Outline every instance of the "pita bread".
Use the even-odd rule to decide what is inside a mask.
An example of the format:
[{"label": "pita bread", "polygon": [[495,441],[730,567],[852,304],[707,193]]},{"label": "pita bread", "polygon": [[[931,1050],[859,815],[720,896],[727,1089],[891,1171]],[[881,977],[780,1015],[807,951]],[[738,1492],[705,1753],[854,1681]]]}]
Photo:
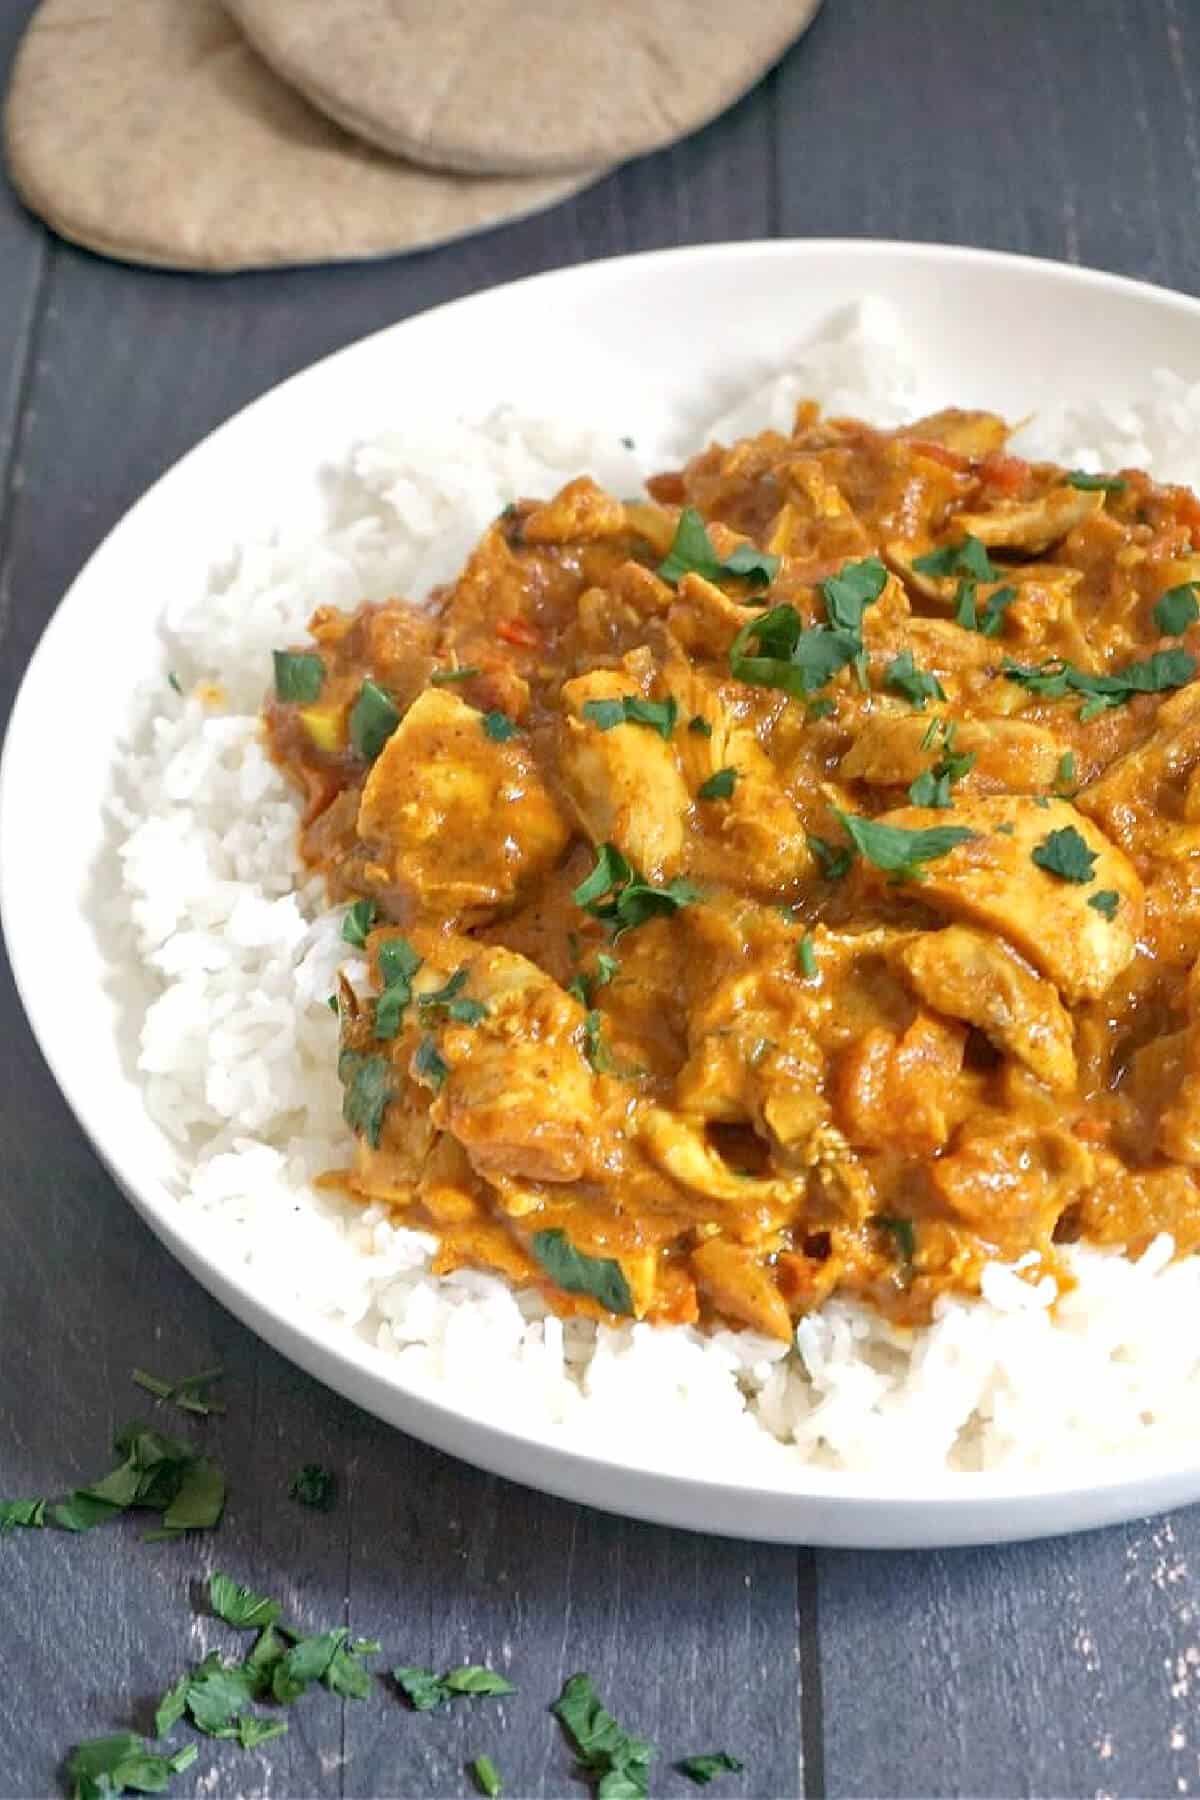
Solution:
[{"label": "pita bread", "polygon": [[548,206],[597,177],[599,170],[567,178],[471,178],[431,172],[400,163],[349,137],[290,90],[254,54],[215,0],[43,0],[18,50],[7,106],[6,129],[9,173],[26,203],[60,234],[90,248],[128,261],[184,269],[219,271],[380,256],[438,244]]},{"label": "pita bread", "polygon": [[811,21],[821,0],[579,0],[224,0],[252,42],[283,78],[323,111],[366,140],[424,165],[477,173],[537,173],[578,171],[648,152],[693,131],[740,98]]}]

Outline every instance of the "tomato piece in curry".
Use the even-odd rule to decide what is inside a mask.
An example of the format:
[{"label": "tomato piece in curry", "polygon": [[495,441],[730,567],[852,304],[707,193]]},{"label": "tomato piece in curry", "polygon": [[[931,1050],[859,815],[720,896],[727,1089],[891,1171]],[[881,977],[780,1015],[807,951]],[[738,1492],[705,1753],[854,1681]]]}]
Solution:
[{"label": "tomato piece in curry", "polygon": [[315,614],[309,644],[281,655],[265,721],[273,754],[306,796],[301,851],[365,940],[372,992],[342,984],[340,1069],[355,1152],[342,1184],[438,1235],[437,1270],[476,1265],[541,1288],[557,1312],[731,1324],[787,1339],[804,1313],[839,1292],[919,1323],[943,1291],[972,1292],[992,1258],[1063,1276],[1058,1247],[1080,1239],[1137,1253],[1163,1231],[1183,1254],[1200,1246],[1200,624],[1200,506],[1134,469],[1101,478],[1011,456],[1000,418],[952,409],[891,432],[803,406],[792,430],[709,447],[626,503],[581,477],[551,499],[510,505],[486,532],[458,578],[421,609],[402,601]]}]

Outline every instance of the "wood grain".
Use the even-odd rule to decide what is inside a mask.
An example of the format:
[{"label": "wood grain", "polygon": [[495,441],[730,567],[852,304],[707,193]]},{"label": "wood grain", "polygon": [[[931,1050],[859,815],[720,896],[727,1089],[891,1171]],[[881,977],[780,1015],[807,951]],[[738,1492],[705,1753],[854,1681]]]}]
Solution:
[{"label": "wood grain", "polygon": [[[135,1362],[172,1374],[224,1363],[230,1414],[202,1428],[232,1475],[227,1521],[213,1541],[147,1546],[128,1522],[79,1539],[25,1536],[0,1545],[0,1641],[10,1648],[0,1689],[0,1788],[15,1795],[51,1792],[62,1751],[77,1737],[147,1719],[147,1703],[186,1660],[229,1635],[191,1612],[190,1587],[213,1563],[283,1598],[305,1626],[342,1622],[385,1643],[380,1664],[480,1659],[512,1672],[520,1694],[434,1719],[409,1714],[386,1685],[364,1706],[316,1696],[294,1712],[290,1736],[251,1754],[209,1744],[180,1794],[440,1797],[469,1792],[463,1763],[484,1749],[502,1766],[512,1796],[576,1793],[569,1755],[545,1710],[566,1672],[587,1667],[622,1720],[662,1745],[656,1793],[687,1791],[667,1761],[694,1749],[730,1748],[749,1763],[729,1795],[1129,1795],[1198,1793],[1199,1513],[1050,1544],[925,1557],[803,1553],[710,1540],[614,1520],[497,1482],[394,1433],[306,1379],[247,1334],[169,1260],[119,1195],[79,1135],[29,1037],[6,972],[0,972],[0,1121],[6,1153],[0,1200],[0,1492],[56,1491],[103,1469],[111,1427],[146,1404],[127,1379]],[[953,239],[1089,261],[1195,290],[1200,286],[1199,16],[1181,0],[1092,0],[1013,1],[994,8],[947,0],[829,0],[809,37],[742,105],[684,145],[628,166],[563,208],[453,248],[397,262],[232,279],[195,279],[126,269],[53,244],[0,192],[0,706],[6,708],[41,625],[87,554],[149,481],[228,413],[317,356],[420,308],[544,267],[675,243],[791,232]],[[342,1476],[341,1502],[329,1517],[298,1509],[285,1490],[304,1460],[327,1461]],[[1,69],[32,0],[10,0],[0,19]]]}]

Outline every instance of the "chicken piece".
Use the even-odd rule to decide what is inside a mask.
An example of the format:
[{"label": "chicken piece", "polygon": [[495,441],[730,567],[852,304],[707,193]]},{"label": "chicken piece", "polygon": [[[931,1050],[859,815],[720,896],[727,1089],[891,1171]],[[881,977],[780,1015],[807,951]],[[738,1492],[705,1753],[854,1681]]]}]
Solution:
[{"label": "chicken piece", "polygon": [[983,1118],[962,1135],[951,1152],[933,1161],[927,1173],[931,1191],[952,1218],[965,1224],[1003,1255],[1026,1251],[1039,1242],[1048,1247],[1056,1221],[1086,1192],[1094,1172],[1093,1156],[1071,1132],[1054,1126],[1027,1129],[1004,1117],[989,1121]]},{"label": "chicken piece", "polygon": [[[912,832],[949,826],[970,828],[976,835],[919,868],[923,878],[914,895],[925,905],[984,926],[1003,935],[1053,982],[1068,1002],[1102,995],[1132,959],[1143,916],[1143,892],[1140,880],[1123,852],[1111,844],[1094,824],[1064,800],[1037,801],[1016,796],[980,796],[962,800],[951,812],[911,807],[883,814],[880,823]],[[1067,880],[1034,864],[1032,854],[1053,832],[1073,827],[1095,857],[1089,881]],[[1116,909],[1111,919],[1088,904],[1091,898],[1106,891],[1118,894]],[[883,876],[858,864],[864,879],[883,881]]]},{"label": "chicken piece", "polygon": [[606,728],[586,715],[588,703],[647,697],[644,689],[628,672],[600,669],[564,683],[561,692],[565,715],[560,738],[560,765],[565,789],[581,824],[594,843],[612,842],[647,880],[658,883],[679,872],[682,865],[686,823],[690,798],[679,767],[676,749],[654,727],[627,721]]},{"label": "chicken piece", "polygon": [[1075,797],[1078,808],[1096,821],[1123,847],[1143,854],[1150,848],[1165,856],[1188,856],[1200,849],[1200,830],[1191,788],[1200,768],[1200,682],[1187,686],[1159,705],[1150,734],[1119,758]]},{"label": "chicken piece", "polygon": [[527,544],[559,544],[600,539],[618,535],[626,529],[625,509],[622,503],[605,492],[589,477],[584,476],[567,483],[552,500],[540,504],[524,516],[521,527],[522,540]]},{"label": "chicken piece", "polygon": [[1000,502],[984,513],[962,512],[952,522],[952,530],[961,536],[972,535],[989,547],[1009,548],[1040,554],[1102,508],[1105,497],[1102,491],[1084,490],[1067,485],[1053,488],[1032,501]]},{"label": "chicken piece", "polygon": [[1071,1020],[1052,984],[1038,977],[1002,939],[966,927],[952,926],[939,931],[919,934],[897,952],[897,959],[921,1000],[937,1012],[965,1021],[983,1031],[999,1050],[1019,1058],[1048,1086],[1067,1091],[1075,1086],[1076,1071]]},{"label": "chicken piece", "polygon": [[511,905],[525,887],[559,858],[571,834],[541,781],[523,734],[498,743],[486,734],[483,716],[448,690],[430,688],[417,699],[385,745],[368,775],[359,807],[357,831],[414,911],[456,915]]},{"label": "chicken piece", "polygon": [[960,1027],[921,1011],[901,1036],[881,1027],[869,1030],[840,1057],[833,1087],[835,1115],[851,1146],[873,1150],[894,1149],[913,1156],[928,1156],[944,1147],[956,1122],[974,1097],[972,1081],[963,1079],[962,1063],[967,1033]]},{"label": "chicken piece", "polygon": [[920,418],[899,429],[894,435],[901,440],[935,443],[969,460],[978,460],[1002,449],[1010,434],[1010,428],[1002,418],[987,411],[946,408]]},{"label": "chicken piece", "polygon": [[[1044,792],[1053,787],[1065,745],[1048,729],[1018,720],[1001,719],[982,721],[963,719],[954,722],[953,753],[974,755],[975,765],[955,784],[955,794],[1007,792],[1025,794]],[[930,727],[939,714],[881,711],[868,715],[837,771],[841,781],[860,780],[874,786],[906,786],[933,766],[944,753],[944,730],[931,734]]]},{"label": "chicken piece", "polygon": [[737,1319],[750,1328],[786,1341],[792,1337],[792,1324],[788,1310],[769,1271],[752,1249],[713,1237],[691,1254],[689,1264],[702,1297],[710,1301],[723,1315]]},{"label": "chicken piece", "polygon": [[411,1066],[414,1079],[427,1081],[435,1090],[429,1113],[434,1123],[458,1140],[475,1170],[486,1178],[513,1176],[536,1181],[571,1182],[590,1171],[595,1160],[594,1141],[601,1128],[600,1086],[583,1053],[584,1009],[540,969],[519,954],[489,945],[464,963],[469,978],[457,997],[478,1002],[488,1009],[478,1023],[434,1022],[428,1031],[447,1070],[440,1080],[423,1073],[420,1047]]},{"label": "chicken piece", "polygon": [[1130,1256],[1139,1256],[1160,1233],[1167,1230],[1174,1239],[1177,1255],[1188,1255],[1200,1247],[1200,1184],[1192,1168],[1168,1167],[1129,1170],[1114,1156],[1098,1154],[1094,1179],[1077,1203],[1078,1229],[1087,1239],[1109,1245],[1120,1245]]},{"label": "chicken piece", "polygon": [[730,1167],[698,1123],[663,1107],[651,1105],[640,1112],[637,1119],[638,1139],[650,1160],[684,1191],[702,1196],[714,1217],[720,1217],[724,1231],[756,1241],[763,1232],[794,1217],[803,1204],[807,1178],[803,1172],[762,1176]]}]

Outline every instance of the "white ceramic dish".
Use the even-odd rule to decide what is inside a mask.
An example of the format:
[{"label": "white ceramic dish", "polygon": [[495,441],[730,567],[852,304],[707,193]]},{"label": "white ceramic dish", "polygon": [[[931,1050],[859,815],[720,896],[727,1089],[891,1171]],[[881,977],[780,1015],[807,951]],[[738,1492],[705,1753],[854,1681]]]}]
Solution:
[{"label": "white ceramic dish", "polygon": [[[1200,1498],[1200,1463],[1118,1461],[1062,1479],[966,1475],[922,1483],[811,1471],[785,1483],[743,1482],[728,1468],[702,1481],[576,1454],[545,1437],[505,1431],[410,1391],[385,1355],[318,1318],[297,1322],[208,1254],[165,1184],[171,1158],[114,1046],[119,1021],[89,917],[110,754],[126,724],[136,683],[162,667],[155,627],[166,585],[199,580],[233,542],[299,516],[315,495],[320,468],[403,407],[407,420],[516,399],[529,415],[580,419],[648,439],[695,423],[785,363],[789,350],[841,307],[872,291],[891,300],[915,346],[920,371],[944,400],[993,407],[1016,418],[1051,400],[1083,403],[1099,390],[1118,400],[1144,391],[1157,364],[1200,380],[1200,303],[1137,283],[1055,264],[952,248],[849,241],[703,247],[586,265],[494,290],[392,327],[297,376],[235,417],[182,460],[126,516],[83,570],[51,621],[31,663],[12,715],[0,773],[0,911],[17,983],[36,1036],[59,1085],[106,1166],[169,1250],[226,1306],[283,1354],[363,1407],[440,1448],[513,1479],[592,1505],[694,1529],[791,1542],[891,1548],[996,1541],[1101,1525]],[[90,739],[87,757],[46,761],[43,722],[50,715],[76,718]],[[63,970],[71,970],[72,1008],[61,1007]],[[56,821],[47,869],[45,820]]]}]

